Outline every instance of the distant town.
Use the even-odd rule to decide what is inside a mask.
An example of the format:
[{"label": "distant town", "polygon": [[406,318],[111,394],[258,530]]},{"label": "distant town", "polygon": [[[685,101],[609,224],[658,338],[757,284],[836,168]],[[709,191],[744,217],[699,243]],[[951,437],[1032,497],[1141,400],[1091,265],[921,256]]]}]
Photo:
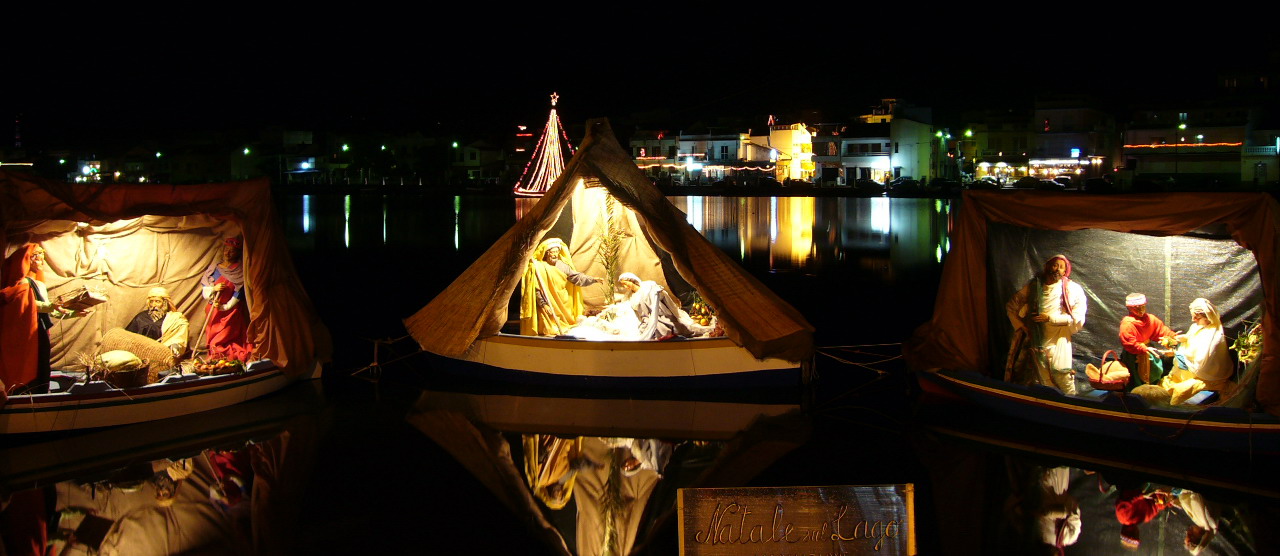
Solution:
[{"label": "distant town", "polygon": [[[1042,96],[1019,107],[971,109],[945,122],[936,121],[933,109],[892,97],[869,103],[852,116],[832,118],[816,112],[759,116],[758,121],[709,120],[665,129],[614,126],[640,168],[663,187],[847,188],[873,192],[900,187],[1011,187],[1124,191],[1275,189],[1280,176],[1280,103],[1275,74],[1257,73],[1220,76],[1216,96],[1192,101],[1127,102],[1119,109],[1083,95]],[[385,186],[447,191],[472,190],[509,191],[531,159],[545,126],[532,114],[529,122],[513,123],[509,129],[446,134],[421,132],[394,134],[272,127],[245,134],[187,134],[187,139],[73,149],[25,143],[22,117],[14,117],[14,136],[0,148],[0,164],[62,181],[194,184],[268,177],[278,186]],[[566,140],[581,138],[581,122],[566,122]]]}]

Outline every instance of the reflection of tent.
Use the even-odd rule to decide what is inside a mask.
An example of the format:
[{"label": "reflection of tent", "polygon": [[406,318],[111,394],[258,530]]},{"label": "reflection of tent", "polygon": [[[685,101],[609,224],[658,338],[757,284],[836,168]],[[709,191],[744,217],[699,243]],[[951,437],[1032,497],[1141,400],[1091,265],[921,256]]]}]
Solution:
[{"label": "reflection of tent", "polygon": [[[606,120],[591,120],[582,146],[544,198],[442,293],[406,321],[407,328],[424,350],[451,357],[464,357],[476,341],[496,335],[508,319],[508,305],[526,264],[538,243],[552,230],[567,225],[561,213],[572,206],[574,228],[561,239],[576,241],[572,253],[577,269],[590,273],[597,259],[592,240],[600,235],[586,227],[600,221],[606,192],[630,210],[622,220],[630,249],[622,257],[625,269],[673,288],[678,278],[688,282],[717,313],[728,338],[758,359],[776,358],[794,362],[807,360],[812,354],[812,326],[793,308],[788,305],[697,232],[640,171],[616,141]],[[668,274],[662,251],[670,257],[669,266],[678,276]]]},{"label": "reflection of tent", "polygon": [[[992,326],[1004,317],[989,312],[1005,300],[989,300],[988,295],[998,295],[1000,276],[989,275],[989,265],[995,264],[996,256],[1020,259],[1025,253],[1006,253],[991,244],[993,225],[1008,225],[1037,230],[1073,231],[1091,229],[1157,236],[1179,235],[1203,229],[1221,229],[1255,256],[1262,289],[1261,313],[1264,330],[1264,344],[1257,383],[1257,401],[1272,414],[1280,414],[1280,361],[1277,356],[1277,317],[1280,313],[1280,293],[1277,280],[1280,249],[1280,212],[1274,199],[1262,194],[1226,193],[1177,193],[1154,195],[1093,196],[1028,192],[966,191],[951,239],[952,247],[944,268],[933,319],[918,329],[905,350],[908,361],[916,369],[954,369],[990,374],[1006,354],[992,352]],[[1143,273],[1142,262],[1128,252],[1099,250],[1097,245],[1074,246],[1075,257],[1100,266],[1131,266],[1135,275]],[[1106,292],[1108,297],[1118,297],[1121,308],[1126,291]],[[1176,308],[1175,320],[1184,320],[1185,305]],[[1220,268],[1201,268],[1203,274],[1218,273]],[[1189,260],[1184,263],[1193,268],[1204,261]],[[1180,287],[1165,280],[1166,287]],[[1026,281],[1029,271],[1017,279]]]},{"label": "reflection of tent", "polygon": [[6,256],[25,242],[41,242],[46,249],[49,268],[47,284],[53,296],[84,286],[105,292],[110,301],[98,307],[90,317],[60,322],[52,336],[54,369],[75,367],[79,355],[93,353],[106,330],[123,326],[141,309],[147,290],[154,286],[165,286],[174,301],[190,320],[193,345],[205,318],[198,277],[218,255],[221,237],[240,235],[244,238],[243,260],[250,317],[248,339],[255,347],[255,358],[270,359],[290,377],[308,375],[330,356],[331,342],[326,328],[319,322],[294,269],[274,209],[268,180],[187,186],[127,184],[66,184],[0,171],[0,246]]}]

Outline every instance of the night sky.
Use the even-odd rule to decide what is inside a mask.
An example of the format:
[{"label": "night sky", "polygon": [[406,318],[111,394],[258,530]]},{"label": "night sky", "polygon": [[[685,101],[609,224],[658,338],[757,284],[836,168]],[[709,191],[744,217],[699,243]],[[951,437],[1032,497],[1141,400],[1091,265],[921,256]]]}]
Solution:
[{"label": "night sky", "polygon": [[967,108],[1025,104],[1039,94],[1055,92],[1088,93],[1116,103],[1141,98],[1190,98],[1211,85],[1225,68],[1276,66],[1276,39],[1215,39],[1214,44],[1173,48],[1156,33],[972,32],[934,36],[931,31],[890,27],[870,33],[851,27],[764,29],[747,20],[732,29],[654,17],[649,11],[644,18],[593,26],[563,21],[526,23],[510,15],[496,25],[477,14],[397,23],[365,14],[349,21],[340,15],[256,22],[230,19],[190,26],[161,21],[135,23],[116,36],[104,24],[51,41],[46,30],[19,28],[11,39],[24,47],[9,54],[0,104],[8,126],[17,116],[28,148],[52,148],[210,132],[246,133],[270,126],[369,132],[505,132],[514,124],[542,125],[550,91],[561,94],[561,117],[569,126],[597,116],[610,117],[617,127],[685,128],[726,118],[762,125],[768,114],[798,117],[817,109],[825,121],[845,121],[882,98],[899,98],[933,108],[941,126]]}]

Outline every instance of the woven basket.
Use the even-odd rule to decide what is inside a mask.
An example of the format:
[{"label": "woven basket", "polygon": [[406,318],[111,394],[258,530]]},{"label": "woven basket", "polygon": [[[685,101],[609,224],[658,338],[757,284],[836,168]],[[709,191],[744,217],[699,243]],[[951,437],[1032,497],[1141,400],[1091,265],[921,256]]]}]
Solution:
[{"label": "woven basket", "polygon": [[171,368],[175,365],[174,356],[168,348],[156,341],[142,335],[127,331],[122,328],[114,328],[105,333],[100,346],[101,351],[124,350],[133,353],[148,363],[147,384],[158,381],[159,372]]},{"label": "woven basket", "polygon": [[[1118,358],[1113,350],[1109,350],[1102,356],[1099,367],[1089,364],[1086,368],[1086,373],[1093,388],[1097,390],[1118,391],[1123,390],[1129,382],[1130,376],[1128,369],[1118,362]],[[1115,359],[1108,364],[1107,358],[1109,355]]]},{"label": "woven basket", "polygon": [[121,389],[145,386],[149,384],[148,371],[148,367],[139,367],[141,368],[130,370],[123,370],[107,373],[104,378],[105,381],[114,386]]}]

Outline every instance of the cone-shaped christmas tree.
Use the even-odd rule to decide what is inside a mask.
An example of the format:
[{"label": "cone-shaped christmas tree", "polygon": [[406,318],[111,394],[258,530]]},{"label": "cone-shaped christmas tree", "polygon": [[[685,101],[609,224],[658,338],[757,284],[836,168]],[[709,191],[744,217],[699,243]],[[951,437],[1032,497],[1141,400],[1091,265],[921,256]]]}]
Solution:
[{"label": "cone-shaped christmas tree", "polygon": [[569,154],[573,155],[573,148],[564,132],[557,113],[558,94],[551,94],[551,108],[548,120],[540,137],[531,159],[524,169],[520,178],[514,188],[514,193],[519,196],[540,197],[546,192],[563,171],[565,163],[564,147],[568,148]]}]

